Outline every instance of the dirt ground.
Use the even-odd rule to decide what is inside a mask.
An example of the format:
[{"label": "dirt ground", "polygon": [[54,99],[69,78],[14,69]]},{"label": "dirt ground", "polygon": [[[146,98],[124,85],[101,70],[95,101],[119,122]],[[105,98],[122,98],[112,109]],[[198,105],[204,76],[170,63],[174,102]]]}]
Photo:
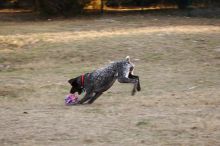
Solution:
[{"label": "dirt ground", "polygon": [[[121,146],[147,145],[154,146],[220,146],[220,19],[195,18],[166,15],[162,16],[152,14],[123,15],[74,18],[67,20],[57,20],[49,19],[45,21],[8,22],[6,21],[0,22],[0,146],[69,146],[78,145],[106,146],[110,145]],[[103,95],[93,105],[75,106],[64,106],[64,99],[70,88],[67,80],[71,78],[93,70],[103,66],[114,60],[120,60],[129,55],[136,66],[135,74],[140,75],[142,91],[131,97],[132,85],[115,83],[112,88]]]}]

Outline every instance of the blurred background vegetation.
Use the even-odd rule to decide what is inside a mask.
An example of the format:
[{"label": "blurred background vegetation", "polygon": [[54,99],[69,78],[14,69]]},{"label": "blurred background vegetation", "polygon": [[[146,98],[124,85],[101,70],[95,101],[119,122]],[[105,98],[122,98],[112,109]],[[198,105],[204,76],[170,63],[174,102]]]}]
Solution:
[{"label": "blurred background vegetation", "polygon": [[143,10],[141,11],[148,9],[166,9],[171,8],[175,9],[208,8],[219,8],[220,6],[220,1],[218,0],[0,0],[0,9],[21,9],[33,11],[38,12],[41,14],[54,15],[73,15],[80,14],[86,11],[88,12],[97,11],[103,13],[104,11],[113,10],[128,9],[132,10],[136,9]]}]

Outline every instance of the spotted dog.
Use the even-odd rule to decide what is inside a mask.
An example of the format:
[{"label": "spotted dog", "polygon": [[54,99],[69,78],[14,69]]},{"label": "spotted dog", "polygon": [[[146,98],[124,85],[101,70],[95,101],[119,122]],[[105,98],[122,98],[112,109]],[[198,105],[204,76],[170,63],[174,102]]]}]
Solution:
[{"label": "spotted dog", "polygon": [[69,80],[68,82],[70,83],[72,87],[70,91],[71,95],[78,91],[79,96],[84,90],[86,92],[85,96],[80,100],[79,100],[78,104],[82,104],[88,102],[86,103],[91,104],[100,96],[113,85],[116,80],[117,80],[121,83],[131,83],[135,86],[133,86],[132,94],[133,96],[136,92],[141,90],[139,78],[138,76],[133,75],[134,65],[130,60],[130,59],[129,55],[125,60],[119,61],[114,62],[103,68],[98,69],[90,73],[85,74]]}]

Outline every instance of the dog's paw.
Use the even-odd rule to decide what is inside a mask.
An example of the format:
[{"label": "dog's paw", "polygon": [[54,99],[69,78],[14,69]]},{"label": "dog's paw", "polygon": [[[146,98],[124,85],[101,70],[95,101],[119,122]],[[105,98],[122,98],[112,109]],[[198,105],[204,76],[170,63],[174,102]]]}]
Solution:
[{"label": "dog's paw", "polygon": [[136,94],[136,90],[134,88],[131,93],[132,97],[133,96]]},{"label": "dog's paw", "polygon": [[139,85],[137,88],[137,91],[141,91],[141,87]]}]

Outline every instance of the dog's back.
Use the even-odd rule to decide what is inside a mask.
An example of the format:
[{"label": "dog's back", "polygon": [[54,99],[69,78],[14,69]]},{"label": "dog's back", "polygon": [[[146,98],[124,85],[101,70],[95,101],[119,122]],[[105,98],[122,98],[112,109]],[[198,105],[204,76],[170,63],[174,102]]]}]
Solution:
[{"label": "dog's back", "polygon": [[118,73],[117,72],[117,62],[113,62],[115,63],[112,63],[105,67],[98,69],[94,71],[89,74],[89,83],[90,81],[89,89],[92,88],[94,89],[91,89],[95,92],[103,92],[107,90],[113,85],[117,78]]},{"label": "dog's back", "polygon": [[114,62],[110,64],[105,67],[98,69],[90,73],[89,76],[90,87],[88,88],[93,88],[93,91],[96,92],[103,92],[109,89],[114,83],[118,77],[119,76],[124,76],[128,77],[128,75],[130,71],[131,68],[133,68],[133,65],[127,57],[126,60],[125,60]]}]

